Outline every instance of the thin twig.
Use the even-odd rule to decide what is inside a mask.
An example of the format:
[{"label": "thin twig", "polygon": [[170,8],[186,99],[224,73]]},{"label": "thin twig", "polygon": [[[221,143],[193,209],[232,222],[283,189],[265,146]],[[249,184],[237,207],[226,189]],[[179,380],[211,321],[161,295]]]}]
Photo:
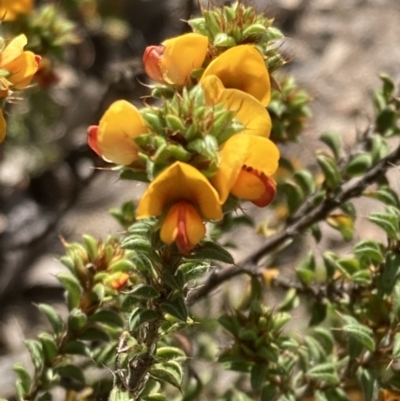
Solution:
[{"label": "thin twig", "polygon": [[361,196],[364,190],[371,184],[377,181],[377,179],[385,174],[387,170],[400,160],[400,144],[396,149],[368,170],[365,175],[353,183],[346,182],[340,186],[336,193],[331,197],[325,198],[321,203],[310,209],[303,215],[288,225],[281,231],[276,234],[269,237],[264,245],[256,251],[237,264],[233,265],[211,274],[204,284],[189,294],[188,300],[188,304],[191,305],[197,302],[206,296],[212,291],[226,281],[238,275],[251,272],[258,263],[260,259],[300,233],[312,226],[315,223],[325,219],[333,210],[345,202],[353,198]]}]

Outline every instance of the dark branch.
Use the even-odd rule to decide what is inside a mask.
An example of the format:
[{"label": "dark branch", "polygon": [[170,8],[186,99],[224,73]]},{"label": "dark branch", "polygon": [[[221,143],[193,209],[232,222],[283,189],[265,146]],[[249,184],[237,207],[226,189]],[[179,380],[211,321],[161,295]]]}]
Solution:
[{"label": "dark branch", "polygon": [[246,273],[251,274],[254,268],[261,258],[283,245],[298,234],[311,227],[313,224],[325,219],[336,207],[353,198],[361,196],[364,190],[387,172],[387,170],[400,160],[400,144],[396,149],[368,170],[364,176],[353,183],[345,182],[332,197],[325,198],[324,201],[313,208],[309,208],[308,212],[289,224],[282,231],[268,238],[265,244],[251,255],[247,257],[236,265],[230,266],[217,272],[212,273],[203,285],[192,292],[188,298],[188,304],[191,305],[208,295],[212,291],[226,281],[238,275]]}]

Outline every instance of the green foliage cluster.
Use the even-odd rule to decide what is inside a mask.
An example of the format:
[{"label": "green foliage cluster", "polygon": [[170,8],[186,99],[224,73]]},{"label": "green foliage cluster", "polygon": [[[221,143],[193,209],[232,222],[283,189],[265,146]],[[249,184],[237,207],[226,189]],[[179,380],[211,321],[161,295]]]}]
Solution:
[{"label": "green foliage cluster", "polygon": [[[390,77],[381,75],[382,89],[374,93],[375,118],[349,153],[343,148],[340,134],[327,130],[320,139],[327,149],[317,153],[313,168],[298,168],[288,159],[281,159],[281,167],[287,171],[278,181],[278,196],[274,205],[285,211],[275,218],[274,231],[251,257],[235,264],[223,239],[233,228],[254,223],[249,217],[237,217],[230,211],[213,229],[211,237],[203,241],[188,255],[182,255],[174,245],[166,246],[159,238],[158,220],[135,221],[135,205],[131,201],[110,211],[125,231],[122,235],[99,240],[85,235],[82,244],[65,243],[66,255],[60,259],[69,272],[59,274],[58,279],[65,290],[67,309],[63,314],[46,304],[37,305],[49,322],[49,329],[26,343],[32,362],[32,369],[15,364],[17,398],[22,401],[47,401],[52,399],[52,390],[59,385],[66,390],[66,399],[93,400],[108,398],[112,401],[142,400],[147,401],[212,399],[225,400],[298,401],[302,400],[341,401],[351,400],[355,393],[362,393],[365,401],[386,400],[400,393],[399,361],[400,357],[400,199],[386,177],[386,172],[400,160],[400,147],[394,148],[389,139],[400,134],[400,98]],[[203,10],[203,16],[189,23],[200,32],[206,32],[216,49],[231,41],[236,43],[261,42],[268,46],[281,36],[272,23],[239,3],[234,6]],[[279,142],[301,141],[301,132],[310,114],[308,106],[310,99],[306,92],[298,88],[293,77],[277,77],[269,109],[273,122],[272,140]],[[318,255],[311,251],[303,261],[295,261],[294,274],[280,273],[270,266],[260,269],[256,264],[266,255],[273,261],[279,252],[308,231],[318,243],[323,237],[326,224],[340,232],[346,242],[353,240],[351,253],[341,254],[327,249]],[[198,301],[211,310],[210,291],[236,275],[243,275],[247,287],[239,306],[230,305],[216,316],[191,307]],[[372,198],[384,204],[384,210],[371,213],[368,220],[382,230],[382,241],[366,239],[356,230],[357,210],[353,199],[362,196]],[[196,100],[183,98],[183,104],[169,103],[158,116],[148,107],[142,116],[157,129],[160,118],[172,127],[185,124],[185,106],[198,107],[200,114],[205,112]],[[141,147],[153,147],[161,165],[165,156],[186,157],[169,143],[153,144],[142,138]],[[226,370],[237,372],[230,389],[218,383]],[[294,315],[301,305],[308,321],[295,330]],[[283,63],[275,48],[271,47],[271,71]],[[207,383],[197,363],[212,362]],[[183,119],[171,118],[168,107],[179,108]],[[126,168],[120,175],[126,179],[139,179]],[[278,294],[278,301],[272,305],[269,295],[274,288]],[[193,145],[193,151],[204,157],[203,148]],[[220,352],[212,352],[222,342],[226,344]],[[230,116],[221,112],[221,125]],[[192,129],[194,143],[198,127]],[[220,30],[226,20],[224,33]]]}]

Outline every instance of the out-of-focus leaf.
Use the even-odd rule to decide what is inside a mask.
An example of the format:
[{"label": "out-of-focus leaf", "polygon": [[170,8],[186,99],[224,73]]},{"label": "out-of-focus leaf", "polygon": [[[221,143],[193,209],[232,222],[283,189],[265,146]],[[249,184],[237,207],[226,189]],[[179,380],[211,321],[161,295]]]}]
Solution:
[{"label": "out-of-focus leaf", "polygon": [[40,311],[44,314],[49,321],[55,334],[57,335],[61,333],[64,327],[64,324],[62,319],[58,312],[51,306],[46,304],[39,304],[38,307]]}]

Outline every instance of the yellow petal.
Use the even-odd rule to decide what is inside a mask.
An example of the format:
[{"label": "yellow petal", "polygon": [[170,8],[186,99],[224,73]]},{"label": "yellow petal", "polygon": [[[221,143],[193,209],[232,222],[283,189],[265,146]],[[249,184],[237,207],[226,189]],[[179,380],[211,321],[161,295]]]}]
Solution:
[{"label": "yellow petal", "polygon": [[266,138],[252,135],[236,134],[229,139],[223,146],[220,152],[221,161],[217,172],[213,178],[212,183],[219,193],[221,203],[225,202],[241,171],[244,165],[257,170],[267,176],[271,176],[277,169],[280,155],[279,150],[273,142]]},{"label": "yellow petal", "polygon": [[27,14],[32,10],[33,6],[33,0],[0,0],[0,18],[5,21],[11,21],[16,19],[19,14]]},{"label": "yellow petal", "polygon": [[250,201],[260,207],[264,207],[270,204],[276,193],[276,185],[275,181],[261,172],[246,166],[242,168],[230,192],[238,198]]},{"label": "yellow petal", "polygon": [[3,141],[6,135],[6,122],[3,113],[2,109],[0,109],[0,144]]},{"label": "yellow petal", "polygon": [[35,54],[29,51],[25,51],[17,57],[14,60],[7,64],[6,68],[11,74],[7,79],[13,84],[15,89],[22,89],[26,87],[30,82],[33,76],[38,69],[38,65]]},{"label": "yellow petal", "polygon": [[160,68],[164,79],[167,83],[179,85],[184,85],[188,79],[193,70],[201,67],[206,56],[208,48],[208,37],[194,33],[189,33],[165,41],[162,43],[165,47],[164,53],[160,60]]},{"label": "yellow petal", "polygon": [[204,236],[206,232],[205,226],[202,219],[193,205],[186,201],[179,201],[171,206],[163,222],[160,234],[160,237],[163,242],[170,244],[175,241],[179,249],[184,253],[189,253],[197,243],[199,243]]},{"label": "yellow petal", "polygon": [[210,220],[218,220],[222,218],[222,210],[218,198],[218,194],[204,175],[192,166],[181,162],[176,162],[160,173],[150,185],[141,199],[137,208],[137,218],[140,219],[160,215],[173,203],[180,200],[187,200],[199,208],[204,218]]},{"label": "yellow petal", "polygon": [[120,100],[113,103],[105,113],[100,121],[97,136],[97,144],[103,157],[117,164],[129,165],[137,159],[137,148],[133,140],[140,135],[147,132],[148,130],[137,108],[132,105],[128,102],[124,100]]},{"label": "yellow petal", "polygon": [[23,52],[24,47],[27,43],[27,37],[23,34],[21,34],[10,41],[3,51],[0,56],[0,64],[1,68],[7,68],[7,64],[9,63],[17,57]]},{"label": "yellow petal", "polygon": [[206,98],[208,103],[215,105],[219,103],[223,103],[227,110],[234,111],[236,112],[235,118],[241,122],[245,128],[243,132],[247,134],[263,136],[268,138],[270,136],[271,128],[271,119],[268,112],[262,104],[252,96],[244,92],[237,89],[226,89],[218,77],[211,75],[201,80],[201,84],[204,90]]},{"label": "yellow petal", "polygon": [[255,97],[263,106],[267,106],[270,101],[270,94],[271,90],[270,83],[270,77],[263,58],[256,48],[250,45],[240,45],[229,49],[211,62],[204,72],[201,81],[206,77],[211,75],[215,75],[220,78],[225,88],[234,88],[245,92]]}]

